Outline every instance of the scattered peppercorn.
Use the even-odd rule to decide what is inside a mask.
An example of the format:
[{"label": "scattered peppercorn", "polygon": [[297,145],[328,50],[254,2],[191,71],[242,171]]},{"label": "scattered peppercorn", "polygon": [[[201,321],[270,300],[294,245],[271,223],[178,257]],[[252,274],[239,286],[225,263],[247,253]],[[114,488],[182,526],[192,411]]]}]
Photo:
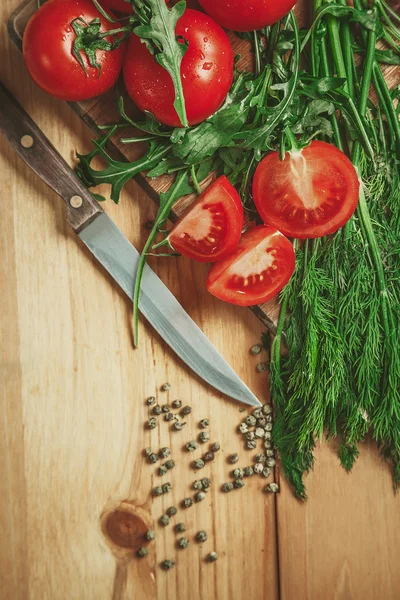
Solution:
[{"label": "scattered peppercorn", "polygon": [[254,473],[253,467],[249,466],[243,469],[243,475],[246,477],[252,476]]},{"label": "scattered peppercorn", "polygon": [[263,416],[262,409],[261,407],[257,407],[252,411],[252,415],[257,419],[261,418]]},{"label": "scattered peppercorn", "polygon": [[266,362],[260,362],[262,363],[258,363],[256,367],[256,371],[259,373],[263,372],[267,370],[268,366]]},{"label": "scattered peppercorn", "polygon": [[175,462],[171,459],[169,460],[165,463],[165,467],[169,470],[173,469],[175,466]]},{"label": "scattered peppercorn", "polygon": [[160,476],[165,476],[163,475],[167,474],[168,470],[165,465],[161,465],[159,468],[158,472]]},{"label": "scattered peppercorn", "polygon": [[163,490],[161,486],[158,486],[153,489],[153,495],[156,496],[161,496],[163,494]]},{"label": "scattered peppercorn", "polygon": [[199,424],[200,428],[205,429],[209,426],[209,421],[206,417],[205,419],[202,419]]},{"label": "scattered peppercorn", "polygon": [[149,447],[147,447],[144,451],[145,456],[149,457],[152,453],[152,449]]},{"label": "scattered peppercorn", "polygon": [[193,466],[195,469],[199,469],[204,468],[205,464],[204,460],[202,459],[195,459],[197,460],[193,461]]},{"label": "scattered peppercorn", "polygon": [[264,454],[257,454],[255,457],[255,461],[258,463],[265,463],[266,461],[266,455]]},{"label": "scattered peppercorn", "polygon": [[196,535],[196,541],[200,542],[201,543],[206,542],[208,538],[207,534],[204,530],[200,530]]},{"label": "scattered peppercorn", "polygon": [[262,409],[264,415],[268,415],[272,414],[272,409],[271,405],[267,404],[263,406]]},{"label": "scattered peppercorn", "polygon": [[166,422],[170,422],[170,421],[174,420],[174,416],[173,413],[170,412],[165,414],[164,419]]},{"label": "scattered peppercorn", "polygon": [[185,527],[184,523],[180,522],[175,525],[175,530],[177,533],[181,533],[185,532]]},{"label": "scattered peppercorn", "polygon": [[143,558],[147,556],[148,554],[148,549],[146,547],[142,547],[138,549],[136,554],[139,558]]},{"label": "scattered peppercorn", "polygon": [[271,432],[270,431],[266,431],[264,434],[264,439],[267,440],[271,440],[272,436]]},{"label": "scattered peppercorn", "polygon": [[187,548],[189,544],[189,540],[185,537],[183,537],[179,539],[177,543],[179,548],[184,549],[186,549]]},{"label": "scattered peppercorn", "polygon": [[166,447],[164,447],[159,450],[159,456],[162,458],[167,458],[169,457],[171,452],[170,448]]},{"label": "scattered peppercorn", "polygon": [[157,405],[155,405],[152,409],[152,414],[158,416],[162,413],[162,409],[161,406]]},{"label": "scattered peppercorn", "polygon": [[219,451],[221,447],[219,443],[217,442],[213,442],[215,443],[212,443],[211,447],[211,451],[214,452],[214,453]]},{"label": "scattered peppercorn", "polygon": [[207,555],[206,560],[209,562],[215,562],[218,558],[218,554],[216,552],[212,552]]},{"label": "scattered peppercorn", "polygon": [[267,419],[264,417],[257,419],[257,421],[256,426],[261,428],[265,428],[267,424]]},{"label": "scattered peppercorn", "polygon": [[[255,432],[253,431],[249,431],[245,434],[245,438],[248,440],[254,440],[255,438]],[[263,433],[264,435],[264,430]]]},{"label": "scattered peppercorn", "polygon": [[232,482],[228,482],[223,484],[222,484],[221,488],[223,492],[229,492],[233,490],[234,488],[234,486]]},{"label": "scattered peppercorn", "polygon": [[169,525],[170,521],[168,515],[162,515],[159,520],[161,525],[165,526]]},{"label": "scattered peppercorn", "polygon": [[186,416],[187,415],[188,415],[192,412],[192,408],[190,406],[186,406],[182,408],[181,413]]},{"label": "scattered peppercorn", "polygon": [[199,434],[198,438],[201,443],[205,443],[209,441],[210,439],[210,433],[207,431],[203,431]]},{"label": "scattered peppercorn", "polygon": [[244,483],[243,479],[239,478],[235,480],[233,486],[234,484],[234,488],[240,489],[240,488],[244,487],[245,483]]},{"label": "scattered peppercorn", "polygon": [[206,496],[206,493],[203,491],[198,491],[195,495],[194,497],[196,502],[199,502],[204,500]]},{"label": "scattered peppercorn", "polygon": [[174,424],[174,429],[178,431],[181,431],[184,427],[186,424],[186,422],[180,421],[176,421]]},{"label": "scattered peppercorn", "polygon": [[176,515],[177,513],[178,512],[176,507],[172,506],[167,509],[166,514],[169,516],[167,517],[172,517]]},{"label": "scattered peppercorn", "polygon": [[170,492],[172,488],[170,483],[166,483],[162,485],[162,490],[164,494]]},{"label": "scattered peppercorn", "polygon": [[270,440],[267,439],[267,441],[264,437],[265,442],[264,440],[264,448],[266,449],[270,449],[272,448],[272,444]]},{"label": "scattered peppercorn", "polygon": [[266,461],[267,466],[271,468],[273,468],[276,464],[276,462],[274,458],[272,457],[268,457]]},{"label": "scattered peppercorn", "polygon": [[182,505],[184,508],[188,508],[192,506],[193,504],[193,500],[190,498],[186,498],[182,501]]},{"label": "scattered peppercorn", "polygon": [[247,449],[251,450],[256,448],[256,444],[257,445],[255,440],[248,440],[246,443],[246,445]]},{"label": "scattered peppercorn", "polygon": [[148,530],[145,535],[146,539],[149,541],[151,541],[155,539],[155,534],[154,530]]},{"label": "scattered peppercorn", "polygon": [[148,459],[151,464],[155,464],[159,459],[158,455],[154,453],[151,453],[148,457]]},{"label": "scattered peppercorn", "polygon": [[169,570],[173,568],[175,566],[175,562],[171,560],[165,560],[161,563],[160,564],[161,568],[165,570]]},{"label": "scattered peppercorn", "polygon": [[148,397],[146,401],[148,405],[152,405],[155,404],[156,398],[153,396],[149,397]]},{"label": "scattered peppercorn", "polygon": [[258,344],[256,344],[251,347],[250,352],[253,355],[257,355],[261,353],[262,349],[260,345]]},{"label": "scattered peppercorn", "polygon": [[273,449],[267,449],[265,453],[267,457],[274,457],[274,453],[275,454]]},{"label": "scattered peppercorn", "polygon": [[266,478],[268,478],[269,477],[271,473],[271,469],[269,467],[265,467],[262,472],[262,475]]},{"label": "scattered peppercorn", "polygon": [[193,483],[193,488],[196,490],[201,490],[203,489],[203,485],[202,480],[195,480]]},{"label": "scattered peppercorn", "polygon": [[172,403],[172,408],[177,409],[181,408],[182,404],[182,401],[180,400],[174,400]]},{"label": "scattered peppercorn", "polygon": [[262,428],[256,428],[255,433],[255,437],[259,438],[263,438],[265,433],[264,429]]},{"label": "scattered peppercorn", "polygon": [[201,483],[202,483],[202,487],[204,490],[208,489],[211,485],[211,479],[210,479],[206,477],[204,478],[202,478]]},{"label": "scattered peppercorn", "polygon": [[245,423],[241,423],[238,428],[239,432],[244,434],[248,432],[248,425]]},{"label": "scattered peppercorn", "polygon": [[192,440],[185,445],[185,449],[189,452],[191,452],[195,450],[199,447],[198,443],[196,441]]},{"label": "scattered peppercorn", "polygon": [[239,457],[237,453],[233,453],[235,454],[230,455],[228,460],[229,460],[230,463],[233,464],[237,463],[239,459]]},{"label": "scattered peppercorn", "polygon": [[161,410],[162,408],[162,412],[169,413],[171,409],[171,408],[168,404],[164,404],[163,406],[162,404]]},{"label": "scattered peppercorn", "polygon": [[207,462],[212,462],[214,460],[215,456],[213,452],[209,451],[204,455],[203,459]]},{"label": "scattered peppercorn", "polygon": [[256,463],[253,468],[255,474],[261,474],[264,468],[262,463]]},{"label": "scattered peppercorn", "polygon": [[169,383],[166,383],[161,386],[161,391],[166,392],[170,390],[171,386]]},{"label": "scattered peppercorn", "polygon": [[256,424],[257,419],[252,415],[248,415],[245,419],[245,423],[250,427],[254,427]]},{"label": "scattered peppercorn", "polygon": [[267,415],[265,418],[266,422],[270,423],[271,422],[273,421],[272,415]]},{"label": "scattered peppercorn", "polygon": [[266,486],[264,491],[268,493],[277,493],[279,492],[279,488],[278,484],[274,483],[271,483]]},{"label": "scattered peppercorn", "polygon": [[243,469],[239,468],[235,468],[232,472],[232,477],[235,479],[242,478],[243,476]]},{"label": "scattered peppercorn", "polygon": [[155,429],[157,426],[157,419],[155,417],[148,419],[147,425],[149,429]]}]

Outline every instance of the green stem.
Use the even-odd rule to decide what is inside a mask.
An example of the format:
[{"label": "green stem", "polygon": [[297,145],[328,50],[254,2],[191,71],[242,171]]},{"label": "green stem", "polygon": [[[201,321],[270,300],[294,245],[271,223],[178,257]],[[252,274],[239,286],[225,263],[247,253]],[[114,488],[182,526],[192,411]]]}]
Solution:
[{"label": "green stem", "polygon": [[201,189],[198,181],[196,175],[195,169],[195,165],[193,164],[190,169],[192,181],[196,191],[199,194],[201,194]]},{"label": "green stem", "polygon": [[257,31],[253,31],[254,50],[255,54],[255,72],[257,76],[261,73],[261,66],[260,53],[258,35]]},{"label": "green stem", "polygon": [[[354,83],[353,79],[354,61],[354,57],[352,49],[352,42],[349,22],[345,19],[342,24],[342,39],[343,41],[342,45],[344,49],[344,60],[345,68],[347,75],[348,90],[350,95],[354,98]],[[340,0],[340,3],[345,6],[347,6],[346,0]]]},{"label": "green stem", "polygon": [[181,188],[187,177],[187,171],[179,175],[174,183],[172,192],[167,201],[160,209],[155,222],[144,247],[138,263],[135,284],[133,300],[134,306],[133,317],[134,339],[134,344],[137,348],[138,340],[139,314],[139,310],[141,283],[148,253],[152,247],[155,239],[159,232],[158,228],[160,223],[166,221],[172,208],[176,201],[181,195]]}]

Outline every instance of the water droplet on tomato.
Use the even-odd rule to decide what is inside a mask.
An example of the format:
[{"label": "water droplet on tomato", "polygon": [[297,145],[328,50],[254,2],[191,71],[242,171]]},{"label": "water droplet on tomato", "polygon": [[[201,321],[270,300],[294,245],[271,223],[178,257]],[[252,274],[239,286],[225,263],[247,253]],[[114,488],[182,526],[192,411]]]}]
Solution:
[{"label": "water droplet on tomato", "polygon": [[204,39],[205,44],[206,43],[208,42],[208,38],[206,36]]},{"label": "water droplet on tomato", "polygon": [[213,63],[211,62],[205,62],[203,65],[203,70],[211,70],[212,66],[213,68]]}]

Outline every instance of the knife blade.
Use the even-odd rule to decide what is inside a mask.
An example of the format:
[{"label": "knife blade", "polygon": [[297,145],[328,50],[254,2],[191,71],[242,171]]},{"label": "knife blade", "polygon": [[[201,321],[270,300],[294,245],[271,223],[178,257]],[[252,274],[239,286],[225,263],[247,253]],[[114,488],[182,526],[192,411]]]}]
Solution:
[{"label": "knife blade", "polygon": [[[0,81],[0,129],[14,149],[30,168],[64,200],[67,206],[67,221],[87,247],[129,297],[133,298],[135,276],[140,255],[105,212],[46,137],[4,85]],[[142,314],[173,350],[192,370],[213,387],[233,399],[252,406],[261,406],[260,402],[225,360],[150,267],[146,266],[142,282],[139,308]]]}]

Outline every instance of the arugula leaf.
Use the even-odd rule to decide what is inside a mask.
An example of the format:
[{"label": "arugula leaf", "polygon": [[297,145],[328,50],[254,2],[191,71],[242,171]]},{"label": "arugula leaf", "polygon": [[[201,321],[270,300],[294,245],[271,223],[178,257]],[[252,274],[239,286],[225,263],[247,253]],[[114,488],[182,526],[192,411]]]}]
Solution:
[{"label": "arugula leaf", "polygon": [[152,51],[157,62],[170,73],[175,91],[174,106],[183,127],[189,127],[186,111],[180,71],[181,61],[187,50],[187,45],[182,38],[178,40],[175,31],[177,22],[183,14],[186,8],[186,2],[182,0],[176,4],[173,8],[169,9],[164,0],[133,0],[133,4],[139,24],[134,29],[134,33],[144,40],[148,41],[147,47]]}]

